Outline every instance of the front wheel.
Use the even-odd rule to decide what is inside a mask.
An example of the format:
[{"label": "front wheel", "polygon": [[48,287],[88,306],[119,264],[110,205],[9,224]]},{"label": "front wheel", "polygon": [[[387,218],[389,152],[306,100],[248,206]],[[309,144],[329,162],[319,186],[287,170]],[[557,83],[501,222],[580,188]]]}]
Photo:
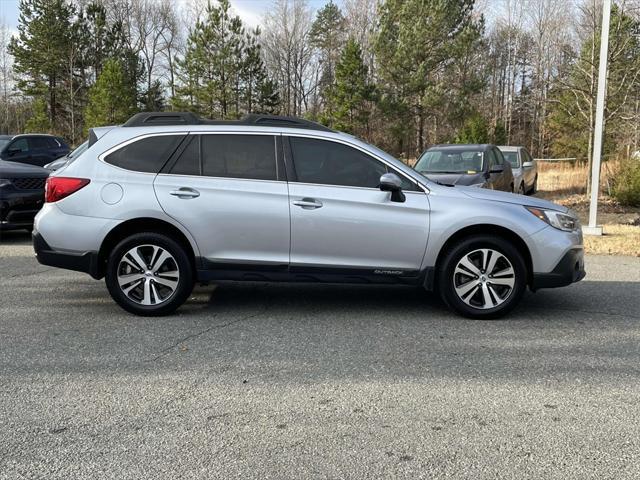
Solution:
[{"label": "front wheel", "polygon": [[527,271],[525,262],[518,250],[509,242],[500,237],[489,235],[475,235],[462,240],[447,250],[438,272],[438,287],[444,302],[451,308],[465,317],[479,319],[487,319],[498,318],[508,313],[518,304],[526,288]]},{"label": "front wheel", "polygon": [[135,314],[145,316],[157,316],[171,313],[186,301],[193,288],[193,267],[183,247],[172,239],[164,235],[155,233],[139,233],[122,240],[113,250],[108,259],[105,279],[107,287],[112,297],[123,309]]}]

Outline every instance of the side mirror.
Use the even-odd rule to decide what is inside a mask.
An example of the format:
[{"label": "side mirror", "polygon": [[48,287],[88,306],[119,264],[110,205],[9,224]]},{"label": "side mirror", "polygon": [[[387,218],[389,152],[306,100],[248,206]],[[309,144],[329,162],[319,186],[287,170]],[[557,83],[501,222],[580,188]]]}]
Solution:
[{"label": "side mirror", "polygon": [[381,191],[386,191],[391,192],[391,201],[401,203],[406,201],[406,197],[402,191],[401,187],[402,183],[401,179],[394,173],[384,173],[380,178],[379,187]]},{"label": "side mirror", "polygon": [[523,168],[529,169],[534,167],[534,162],[532,161],[527,161],[523,163]]},{"label": "side mirror", "polygon": [[504,165],[495,165],[491,168],[490,173],[502,173],[504,170]]}]

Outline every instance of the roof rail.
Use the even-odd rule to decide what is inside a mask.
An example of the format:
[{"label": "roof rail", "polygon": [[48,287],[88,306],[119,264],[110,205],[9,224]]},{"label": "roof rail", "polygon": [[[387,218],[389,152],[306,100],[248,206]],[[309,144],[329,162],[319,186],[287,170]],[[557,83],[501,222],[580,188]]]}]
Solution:
[{"label": "roof rail", "polygon": [[134,115],[122,125],[126,127],[153,126],[180,125],[244,125],[267,126],[283,127],[307,129],[325,131],[334,131],[329,128],[315,122],[295,117],[285,116],[254,114],[248,114],[237,120],[211,120],[203,119],[191,112],[143,112]]}]

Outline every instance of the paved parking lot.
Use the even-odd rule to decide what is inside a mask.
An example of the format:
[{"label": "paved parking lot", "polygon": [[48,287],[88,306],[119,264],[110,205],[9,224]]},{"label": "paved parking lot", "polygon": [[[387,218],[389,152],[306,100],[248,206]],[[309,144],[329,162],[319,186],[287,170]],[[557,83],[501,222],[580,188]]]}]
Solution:
[{"label": "paved parking lot", "polygon": [[552,478],[640,478],[640,259],[625,257],[587,257],[587,280],[567,288],[528,294],[520,308],[506,320],[485,322],[464,320],[449,313],[436,298],[413,288],[243,284],[198,287],[189,303],[174,316],[157,319],[136,318],[121,311],[111,300],[103,284],[81,274],[43,267],[34,260],[27,235],[3,234],[0,250],[0,478],[260,478]]}]

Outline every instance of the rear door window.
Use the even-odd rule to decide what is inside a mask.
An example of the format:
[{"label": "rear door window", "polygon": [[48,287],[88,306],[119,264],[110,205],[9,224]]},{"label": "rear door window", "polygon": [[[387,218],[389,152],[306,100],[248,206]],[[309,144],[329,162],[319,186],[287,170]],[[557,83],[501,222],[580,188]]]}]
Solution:
[{"label": "rear door window", "polygon": [[201,169],[200,153],[201,143],[201,135],[196,135],[186,141],[189,142],[169,172],[170,174],[183,175],[198,176],[202,174]]},{"label": "rear door window", "polygon": [[204,176],[244,179],[267,180],[277,180],[276,151],[276,144],[275,137],[271,135],[217,134],[200,135],[201,146],[202,172]]},{"label": "rear door window", "polygon": [[30,150],[45,150],[49,148],[49,144],[46,137],[30,137],[28,141],[29,141],[29,144]]},{"label": "rear door window", "polygon": [[150,173],[158,173],[177,148],[180,143],[183,139],[185,135],[157,135],[137,140],[109,154],[104,159],[105,162],[124,169],[141,172]]}]

